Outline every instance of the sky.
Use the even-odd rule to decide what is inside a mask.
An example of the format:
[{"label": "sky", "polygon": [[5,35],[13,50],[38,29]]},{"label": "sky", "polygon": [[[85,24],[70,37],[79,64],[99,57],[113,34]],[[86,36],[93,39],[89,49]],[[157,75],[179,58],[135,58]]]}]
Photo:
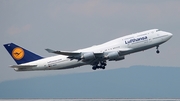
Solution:
[{"label": "sky", "polygon": [[51,71],[20,72],[16,72],[8,66],[11,65],[16,64],[7,52],[3,46],[3,44],[11,42],[15,43],[41,56],[46,57],[55,55],[47,52],[43,49],[49,48],[57,50],[65,50],[72,51],[83,48],[89,47],[93,45],[100,44],[105,42],[122,36],[155,28],[172,33],[173,37],[167,42],[163,44],[159,47],[161,53],[157,55],[155,52],[156,50],[155,48],[142,52],[129,55],[125,57],[126,59],[122,61],[114,62],[109,62],[106,70],[118,68],[127,68],[134,65],[160,66],[179,67],[179,63],[180,57],[179,52],[180,48],[179,43],[180,32],[179,28],[180,24],[180,5],[179,7],[180,1],[178,0],[149,0],[151,1],[143,0],[137,0],[133,1],[129,0],[0,0],[0,40],[1,48],[0,46],[1,55],[0,62],[1,60],[0,75],[0,82],[10,80],[14,80],[23,78],[27,78],[43,76],[47,76],[59,74],[63,74],[85,72],[96,72],[91,70],[91,66],[82,66],[82,67],[69,70]]}]

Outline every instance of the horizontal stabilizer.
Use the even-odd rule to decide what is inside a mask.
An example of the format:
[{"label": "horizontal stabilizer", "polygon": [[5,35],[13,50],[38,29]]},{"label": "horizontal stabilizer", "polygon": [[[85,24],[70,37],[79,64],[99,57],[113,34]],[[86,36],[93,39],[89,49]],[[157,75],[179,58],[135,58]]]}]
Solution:
[{"label": "horizontal stabilizer", "polygon": [[16,68],[27,68],[36,67],[38,65],[13,65],[9,67]]}]

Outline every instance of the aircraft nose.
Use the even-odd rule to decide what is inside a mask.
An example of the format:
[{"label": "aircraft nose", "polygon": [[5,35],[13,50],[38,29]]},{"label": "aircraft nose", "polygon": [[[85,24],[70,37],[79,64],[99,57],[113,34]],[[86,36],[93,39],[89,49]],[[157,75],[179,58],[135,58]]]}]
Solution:
[{"label": "aircraft nose", "polygon": [[173,35],[172,33],[166,32],[164,30],[164,33],[165,37],[166,35],[165,40],[169,40]]},{"label": "aircraft nose", "polygon": [[166,32],[166,34],[167,34],[170,39],[173,35],[172,33]]}]

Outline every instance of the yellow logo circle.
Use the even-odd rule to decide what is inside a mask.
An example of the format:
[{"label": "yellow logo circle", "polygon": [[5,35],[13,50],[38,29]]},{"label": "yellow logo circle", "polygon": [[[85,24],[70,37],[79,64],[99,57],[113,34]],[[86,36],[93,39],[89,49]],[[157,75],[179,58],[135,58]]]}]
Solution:
[{"label": "yellow logo circle", "polygon": [[14,48],[12,52],[12,55],[14,59],[19,60],[23,58],[24,56],[24,50],[22,48],[18,47],[16,48]]}]

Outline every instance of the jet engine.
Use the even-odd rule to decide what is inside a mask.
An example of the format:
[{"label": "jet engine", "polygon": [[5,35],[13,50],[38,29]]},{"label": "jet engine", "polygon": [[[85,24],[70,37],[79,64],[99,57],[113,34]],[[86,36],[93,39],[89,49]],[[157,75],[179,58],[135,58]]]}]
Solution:
[{"label": "jet engine", "polygon": [[117,61],[125,59],[125,57],[124,56],[120,56],[118,52],[116,51],[117,52],[112,52],[108,53],[107,58],[108,59],[110,60],[108,61]]},{"label": "jet engine", "polygon": [[82,54],[81,59],[82,59],[86,61],[87,60],[91,60],[95,59],[95,56],[93,52],[89,52]]}]

